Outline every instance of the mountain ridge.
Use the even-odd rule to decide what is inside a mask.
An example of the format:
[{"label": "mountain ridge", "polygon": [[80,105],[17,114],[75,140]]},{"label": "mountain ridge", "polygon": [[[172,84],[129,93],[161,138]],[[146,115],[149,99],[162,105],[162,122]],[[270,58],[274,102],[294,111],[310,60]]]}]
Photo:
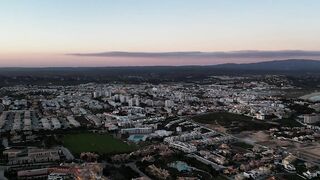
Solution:
[{"label": "mountain ridge", "polygon": [[318,60],[314,60],[306,59],[308,60],[302,59],[289,59],[285,60],[279,60],[267,61],[251,63],[244,63],[238,64],[232,63],[215,65],[214,67],[217,68],[236,69],[240,69],[245,70],[243,69],[254,70],[271,70],[282,71],[280,70],[287,71],[310,70],[319,70],[320,72],[320,61]]}]

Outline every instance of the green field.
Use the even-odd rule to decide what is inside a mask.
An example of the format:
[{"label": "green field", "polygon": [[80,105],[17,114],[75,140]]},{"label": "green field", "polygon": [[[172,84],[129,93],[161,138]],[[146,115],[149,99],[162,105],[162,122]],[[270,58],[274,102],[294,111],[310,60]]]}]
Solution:
[{"label": "green field", "polygon": [[267,130],[274,126],[263,121],[255,120],[251,117],[246,116],[227,112],[213,112],[211,113],[210,113],[199,115],[192,117],[193,120],[199,123],[206,124],[219,125],[224,127],[228,129],[228,131],[234,133],[238,133],[242,131],[248,131],[263,130]]},{"label": "green field", "polygon": [[274,122],[280,123],[279,124],[280,126],[285,127],[302,127],[303,125],[298,122],[294,119],[293,118],[290,118],[286,119],[280,119]]},{"label": "green field", "polygon": [[79,134],[69,134],[63,137],[63,145],[69,149],[72,153],[80,154],[82,152],[95,152],[101,154],[111,154],[129,152],[134,150],[136,146],[130,145],[120,140],[114,138],[110,135],[106,134],[100,135],[101,134],[85,133],[81,133]]},{"label": "green field", "polygon": [[230,125],[230,122],[235,121],[251,121],[252,119],[251,117],[243,116],[245,115],[240,115],[232,113],[226,112],[213,112],[211,113],[210,113],[199,115],[193,117],[194,120],[200,123],[209,124],[213,124],[218,123],[221,125]]}]

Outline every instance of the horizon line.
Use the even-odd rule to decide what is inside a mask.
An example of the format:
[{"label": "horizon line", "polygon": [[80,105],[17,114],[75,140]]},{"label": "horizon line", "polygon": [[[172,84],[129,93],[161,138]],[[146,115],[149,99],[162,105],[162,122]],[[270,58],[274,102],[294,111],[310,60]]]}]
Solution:
[{"label": "horizon line", "polygon": [[253,62],[233,63],[229,63],[209,64],[200,64],[180,65],[139,65],[119,66],[4,66],[0,66],[0,69],[12,69],[16,68],[25,69],[29,69],[33,68],[37,69],[54,68],[125,68],[144,67],[198,67],[213,66],[224,65],[231,64],[229,65],[235,64],[233,65],[250,64],[254,64],[268,62],[290,61],[319,61],[320,63],[320,59],[303,59],[295,58],[290,58],[290,59],[270,60],[266,60],[257,62]]}]

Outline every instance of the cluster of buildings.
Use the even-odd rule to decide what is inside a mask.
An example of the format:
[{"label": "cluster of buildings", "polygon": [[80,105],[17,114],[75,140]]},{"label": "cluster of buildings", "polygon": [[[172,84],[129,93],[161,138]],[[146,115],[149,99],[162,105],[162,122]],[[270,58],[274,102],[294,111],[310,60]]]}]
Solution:
[{"label": "cluster of buildings", "polygon": [[320,138],[320,133],[317,131],[313,131],[315,130],[307,127],[281,127],[279,128],[273,128],[269,131],[271,136],[280,140],[288,140],[290,141],[302,143],[306,142],[314,142],[318,139]]},{"label": "cluster of buildings", "polygon": [[27,148],[16,148],[8,149],[3,151],[3,155],[7,158],[8,161],[8,165],[14,165],[33,164],[47,162],[59,162],[62,158],[64,156],[63,151],[58,148],[46,149],[41,149],[34,147],[29,147]]},{"label": "cluster of buildings", "polygon": [[28,170],[21,170],[17,172],[17,178],[20,179],[43,179],[53,180],[74,179],[94,179],[107,180],[107,178],[103,176],[103,168],[104,168],[103,164],[97,163],[85,163],[83,164],[61,164],[57,166],[53,167],[36,169]]},{"label": "cluster of buildings", "polygon": [[[157,144],[137,150],[131,153],[114,155],[111,159],[115,163],[127,163],[133,158],[141,157],[142,162],[148,162],[148,166],[144,169],[153,176],[165,179],[170,177],[169,170],[151,163],[156,161],[157,155],[165,158],[176,152],[180,152],[211,167],[229,178],[240,179],[250,178],[255,179],[271,176],[276,166],[280,165],[288,171],[296,171],[293,161],[297,158],[283,150],[268,147],[246,142],[229,134],[217,131],[192,121],[189,116],[215,111],[224,111],[249,116],[259,122],[285,119],[291,116],[294,112],[284,100],[280,98],[281,90],[293,88],[280,78],[276,77],[266,77],[267,81],[279,84],[279,86],[263,81],[257,81],[242,77],[235,77],[216,76],[211,78],[217,83],[207,83],[201,84],[195,83],[155,84],[96,84],[92,83],[69,86],[25,86],[3,87],[0,91],[10,92],[8,96],[1,97],[0,106],[0,133],[7,135],[1,138],[7,149],[2,152],[9,165],[44,164],[49,166],[24,170],[17,170],[19,179],[28,179],[32,177],[54,179],[64,178],[93,179],[104,179],[102,173],[103,165],[98,163],[72,164],[57,165],[60,162],[64,162],[69,153],[59,147],[53,148],[10,148],[10,144],[29,142],[36,139],[44,132],[54,133],[63,130],[73,129],[80,130],[84,129],[111,133],[131,142],[138,143],[142,141],[149,141]],[[318,124],[320,120],[320,114],[304,114],[301,121],[302,127],[285,127],[273,128],[268,131],[272,137],[302,143],[317,141],[320,136]],[[303,174],[306,178],[319,176],[319,172],[307,171]],[[9,143],[4,143],[5,137]],[[311,108],[317,109],[317,105]]]},{"label": "cluster of buildings", "polygon": [[[179,116],[200,114],[205,112],[221,110],[235,113],[242,114],[263,120],[270,118],[283,118],[289,116],[291,112],[289,108],[278,98],[272,95],[279,94],[275,87],[264,82],[253,81],[249,83],[235,83],[234,79],[230,79],[216,84],[205,84],[201,85],[192,83],[162,84],[157,85],[149,84],[95,84],[91,83],[72,86],[25,86],[3,87],[0,90],[10,92],[11,97],[7,96],[1,98],[2,102],[3,112],[0,117],[0,125],[1,131],[44,130],[52,130],[93,126],[94,127],[101,127],[106,126],[111,129],[118,127],[119,124],[140,119],[159,117]],[[112,123],[116,120],[118,124]],[[313,122],[318,120],[309,120]]]},{"label": "cluster of buildings", "polygon": [[303,123],[304,122],[306,124],[314,124],[320,122],[320,114],[308,114],[304,115]]},{"label": "cluster of buildings", "polygon": [[1,115],[0,116],[0,131],[3,132],[12,132],[29,131],[52,130],[72,128],[75,128],[80,127],[80,123],[74,119],[73,115],[65,117],[49,116],[44,116],[38,111],[34,109],[32,110],[13,110],[3,111]]}]

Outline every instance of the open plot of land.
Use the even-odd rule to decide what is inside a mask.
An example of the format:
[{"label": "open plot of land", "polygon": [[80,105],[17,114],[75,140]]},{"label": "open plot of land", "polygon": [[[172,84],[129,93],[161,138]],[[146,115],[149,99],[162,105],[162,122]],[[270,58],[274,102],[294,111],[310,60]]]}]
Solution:
[{"label": "open plot of land", "polygon": [[196,116],[192,117],[193,120],[199,123],[205,124],[209,124],[213,125],[222,126],[225,128],[227,128],[230,132],[234,133],[238,133],[244,131],[269,130],[267,129],[269,129],[275,126],[274,125],[264,122],[265,121],[254,120],[250,117],[242,115],[230,113],[228,112],[213,112],[215,113],[210,113]]},{"label": "open plot of land", "polygon": [[315,101],[319,101],[320,99],[320,92],[313,92],[315,93],[308,94],[301,97],[299,98],[306,100]]},{"label": "open plot of land", "polygon": [[271,139],[269,135],[264,131],[258,131],[254,132],[250,131],[244,131],[240,133],[235,136],[237,137],[244,140],[251,142],[258,143],[265,142],[269,142]]},{"label": "open plot of land", "polygon": [[77,134],[69,134],[63,137],[63,145],[69,149],[74,153],[78,154],[82,152],[95,152],[101,154],[105,154],[122,153],[131,151],[135,149],[135,147],[124,142],[120,140],[114,138],[110,135],[106,134],[103,135],[90,133],[81,133]]},{"label": "open plot of land", "polygon": [[309,146],[306,146],[298,147],[297,146],[296,151],[299,152],[300,157],[307,160],[318,163],[319,165],[320,161],[320,144],[316,143],[313,144]]}]

